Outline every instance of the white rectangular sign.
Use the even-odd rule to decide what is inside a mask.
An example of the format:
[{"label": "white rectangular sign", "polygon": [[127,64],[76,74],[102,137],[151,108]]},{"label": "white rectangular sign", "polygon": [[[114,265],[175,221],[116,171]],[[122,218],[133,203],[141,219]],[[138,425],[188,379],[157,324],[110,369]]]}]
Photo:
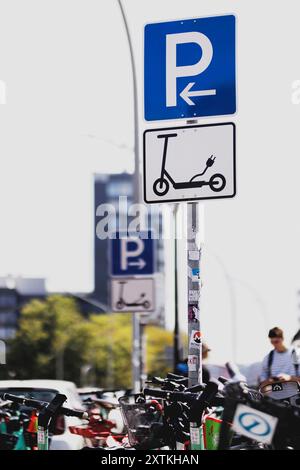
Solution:
[{"label": "white rectangular sign", "polygon": [[154,289],[154,278],[111,278],[111,304],[113,311],[126,312],[150,312],[155,310]]},{"label": "white rectangular sign", "polygon": [[237,407],[233,422],[233,428],[236,432],[249,438],[256,441],[267,444],[271,444],[276,428],[278,420],[277,418],[273,416],[257,410],[245,405],[239,404]]},{"label": "white rectangular sign", "polygon": [[144,199],[146,203],[176,202],[190,200],[224,198],[230,198],[235,196],[236,189],[235,164],[235,125],[231,123],[223,123],[221,124],[201,125],[148,130],[144,132]]}]

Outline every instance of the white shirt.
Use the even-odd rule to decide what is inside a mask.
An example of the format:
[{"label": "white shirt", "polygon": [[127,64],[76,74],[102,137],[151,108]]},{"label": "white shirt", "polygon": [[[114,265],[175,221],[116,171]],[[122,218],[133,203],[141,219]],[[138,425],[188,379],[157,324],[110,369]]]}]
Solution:
[{"label": "white shirt", "polygon": [[261,381],[263,381],[281,374],[296,375],[296,369],[292,359],[292,351],[288,349],[287,351],[281,352],[274,350],[272,363],[271,366],[271,376],[269,373],[268,363],[269,359],[269,354],[265,356],[263,360],[262,367],[262,372],[260,377]]}]

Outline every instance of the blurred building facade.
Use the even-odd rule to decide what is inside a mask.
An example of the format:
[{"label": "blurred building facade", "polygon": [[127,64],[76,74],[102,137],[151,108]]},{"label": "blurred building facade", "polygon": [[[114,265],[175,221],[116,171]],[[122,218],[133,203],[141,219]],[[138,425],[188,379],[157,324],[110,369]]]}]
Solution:
[{"label": "blurred building facade", "polygon": [[43,299],[46,295],[45,279],[39,278],[28,278],[18,277],[14,278],[9,276],[7,277],[0,277],[0,339],[5,340],[11,339],[14,336],[17,329],[20,311],[23,306],[33,298],[38,298]]},{"label": "blurred building facade", "polygon": [[[94,292],[90,297],[107,306],[110,311],[110,260],[109,239],[100,239],[97,235],[97,225],[103,217],[104,204],[108,204],[114,208],[116,216],[116,228],[118,231],[120,216],[126,215],[129,223],[135,218],[124,213],[134,202],[134,175],[126,173],[112,175],[100,174],[94,174],[94,205],[95,221],[94,234],[95,238],[94,243]],[[155,274],[156,296],[156,311],[148,315],[150,320],[163,326],[165,317],[164,306],[164,270],[165,266],[164,255],[164,242],[160,236],[155,241],[157,265],[157,273]],[[152,216],[146,216],[148,230],[152,230],[156,233],[162,230],[162,218],[158,209],[152,212]],[[126,199],[126,204],[120,204],[120,197]]]}]

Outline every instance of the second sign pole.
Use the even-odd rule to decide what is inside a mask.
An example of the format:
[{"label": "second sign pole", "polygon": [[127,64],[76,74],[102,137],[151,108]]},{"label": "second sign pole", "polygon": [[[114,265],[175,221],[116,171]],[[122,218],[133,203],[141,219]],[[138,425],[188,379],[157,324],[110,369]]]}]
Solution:
[{"label": "second sign pole", "polygon": [[[197,384],[202,383],[202,338],[200,318],[201,271],[200,269],[201,255],[201,230],[204,228],[199,225],[203,224],[203,216],[200,222],[199,206],[199,202],[187,203],[187,276],[188,300],[187,304],[188,316],[188,338],[189,342],[188,349],[188,383],[189,387]],[[190,431],[191,449],[196,450],[203,449],[203,430],[201,421],[201,417],[195,416],[195,422],[190,422]]]}]

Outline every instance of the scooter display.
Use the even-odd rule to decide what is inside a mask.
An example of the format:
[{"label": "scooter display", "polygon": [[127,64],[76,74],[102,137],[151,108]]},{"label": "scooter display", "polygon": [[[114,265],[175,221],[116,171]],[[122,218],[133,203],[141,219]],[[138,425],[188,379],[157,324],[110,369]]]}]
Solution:
[{"label": "scooter display", "polygon": [[202,180],[195,181],[195,179],[204,175],[208,169],[208,168],[212,167],[215,161],[216,157],[212,156],[207,160],[205,169],[200,173],[193,176],[189,181],[183,182],[175,182],[171,176],[166,169],[166,160],[168,144],[169,138],[177,137],[178,133],[173,133],[169,134],[162,134],[157,136],[157,138],[164,139],[163,157],[162,160],[161,173],[160,177],[156,179],[153,185],[153,189],[154,193],[158,196],[163,196],[167,194],[169,190],[171,184],[175,190],[179,189],[183,189],[200,188],[204,186],[209,186],[212,191],[216,192],[220,192],[225,188],[226,184],[226,180],[223,174],[217,173],[211,176],[208,181]]},{"label": "scooter display", "polygon": [[150,303],[149,301],[145,299],[146,294],[145,293],[141,293],[140,297],[136,300],[133,302],[126,302],[124,298],[124,286],[126,283],[126,281],[120,281],[119,283],[120,287],[119,298],[116,304],[117,309],[120,310],[124,309],[126,307],[140,307],[138,306],[144,307],[147,311],[150,307]]}]

